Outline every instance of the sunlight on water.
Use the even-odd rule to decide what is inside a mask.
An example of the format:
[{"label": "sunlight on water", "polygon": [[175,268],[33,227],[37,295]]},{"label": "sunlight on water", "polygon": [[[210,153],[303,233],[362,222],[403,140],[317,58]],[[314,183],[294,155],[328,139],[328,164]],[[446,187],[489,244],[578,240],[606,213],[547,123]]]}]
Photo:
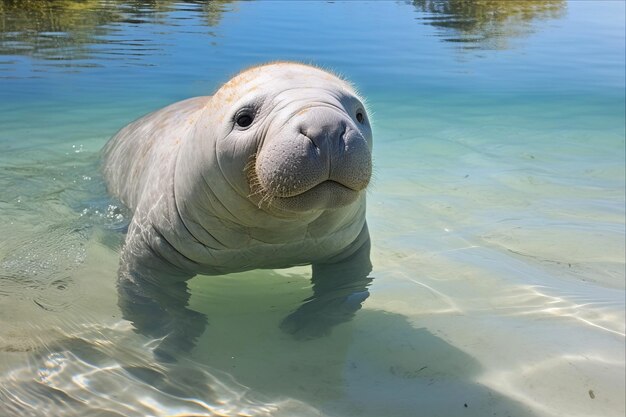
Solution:
[{"label": "sunlight on water", "polygon": [[[0,416],[311,416],[623,416],[625,411],[625,318],[625,3],[552,0],[506,1],[302,2],[100,1],[0,1]],[[141,115],[178,100],[210,93],[245,66],[282,59],[310,62],[346,75],[367,98],[374,125],[374,180],[368,192],[368,221],[372,238],[373,280],[370,297],[352,321],[339,325],[328,337],[299,341],[280,331],[280,321],[311,294],[310,267],[193,278],[188,308],[208,323],[191,353],[178,353],[170,363],[154,359],[159,341],[138,334],[120,311],[116,282],[121,247],[132,213],[107,194],[100,172],[100,149],[117,130]]]}]

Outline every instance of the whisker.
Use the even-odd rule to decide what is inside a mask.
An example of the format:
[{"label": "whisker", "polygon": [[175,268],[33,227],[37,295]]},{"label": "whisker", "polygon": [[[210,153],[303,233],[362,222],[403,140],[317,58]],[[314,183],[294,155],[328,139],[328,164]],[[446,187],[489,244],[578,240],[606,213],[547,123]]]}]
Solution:
[{"label": "whisker", "polygon": [[256,171],[256,160],[257,154],[253,153],[250,157],[244,168],[250,191],[249,198],[253,198],[260,197],[257,204],[259,208],[263,208],[264,204],[268,207],[270,206],[273,199],[273,197],[261,183]]}]

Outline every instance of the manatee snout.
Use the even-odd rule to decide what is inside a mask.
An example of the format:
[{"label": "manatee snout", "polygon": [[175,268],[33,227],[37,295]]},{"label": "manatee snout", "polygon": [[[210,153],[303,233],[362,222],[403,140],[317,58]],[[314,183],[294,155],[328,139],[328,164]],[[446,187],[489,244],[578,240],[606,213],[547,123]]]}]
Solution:
[{"label": "manatee snout", "polygon": [[269,197],[285,199],[293,198],[326,200],[332,206],[342,206],[355,200],[360,192],[368,186],[372,171],[372,166],[370,145],[357,125],[358,121],[351,118],[347,113],[335,108],[321,106],[302,109],[285,124],[276,129],[269,129],[266,139],[257,155],[255,167],[258,184]]}]

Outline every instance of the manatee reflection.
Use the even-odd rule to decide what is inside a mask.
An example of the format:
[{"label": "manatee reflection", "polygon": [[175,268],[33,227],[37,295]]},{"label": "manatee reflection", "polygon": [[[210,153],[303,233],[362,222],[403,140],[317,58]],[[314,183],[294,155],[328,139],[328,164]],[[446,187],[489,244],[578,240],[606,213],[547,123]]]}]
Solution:
[{"label": "manatee reflection", "polygon": [[[96,57],[100,59],[113,59],[118,58],[126,60],[129,55],[151,55],[159,53],[163,48],[144,39],[132,39],[116,35],[120,25],[156,24],[164,26],[187,25],[184,21],[197,17],[203,26],[216,26],[220,21],[223,12],[227,10],[229,1],[213,2],[196,1],[146,0],[125,1],[115,0],[104,2],[100,0],[0,0],[0,55],[25,55],[54,62],[58,65],[82,67],[96,65],[83,62],[74,62]],[[98,51],[97,44],[110,44],[106,51]],[[172,19],[173,12],[185,12]]]},{"label": "manatee reflection", "polygon": [[534,32],[532,22],[537,21],[561,18],[565,13],[566,4],[565,0],[526,0],[520,1],[486,0],[413,0],[412,3],[418,11],[422,13],[421,20],[441,30],[441,36],[445,41],[460,43],[462,49],[490,49],[501,50],[509,48],[509,39],[526,36]]}]

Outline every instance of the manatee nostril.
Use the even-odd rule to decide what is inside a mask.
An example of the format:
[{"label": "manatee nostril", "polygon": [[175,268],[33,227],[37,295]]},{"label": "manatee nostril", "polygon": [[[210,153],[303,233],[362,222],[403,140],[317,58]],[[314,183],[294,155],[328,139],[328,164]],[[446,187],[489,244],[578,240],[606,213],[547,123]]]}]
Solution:
[{"label": "manatee nostril", "polygon": [[307,131],[302,127],[299,128],[299,133],[308,139],[315,148],[319,150],[319,146],[317,142],[314,139],[307,135]]},{"label": "manatee nostril", "polygon": [[345,136],[348,129],[348,127],[347,123],[343,122],[342,121],[342,125],[343,129],[342,132],[339,137],[341,139],[343,139]]}]

